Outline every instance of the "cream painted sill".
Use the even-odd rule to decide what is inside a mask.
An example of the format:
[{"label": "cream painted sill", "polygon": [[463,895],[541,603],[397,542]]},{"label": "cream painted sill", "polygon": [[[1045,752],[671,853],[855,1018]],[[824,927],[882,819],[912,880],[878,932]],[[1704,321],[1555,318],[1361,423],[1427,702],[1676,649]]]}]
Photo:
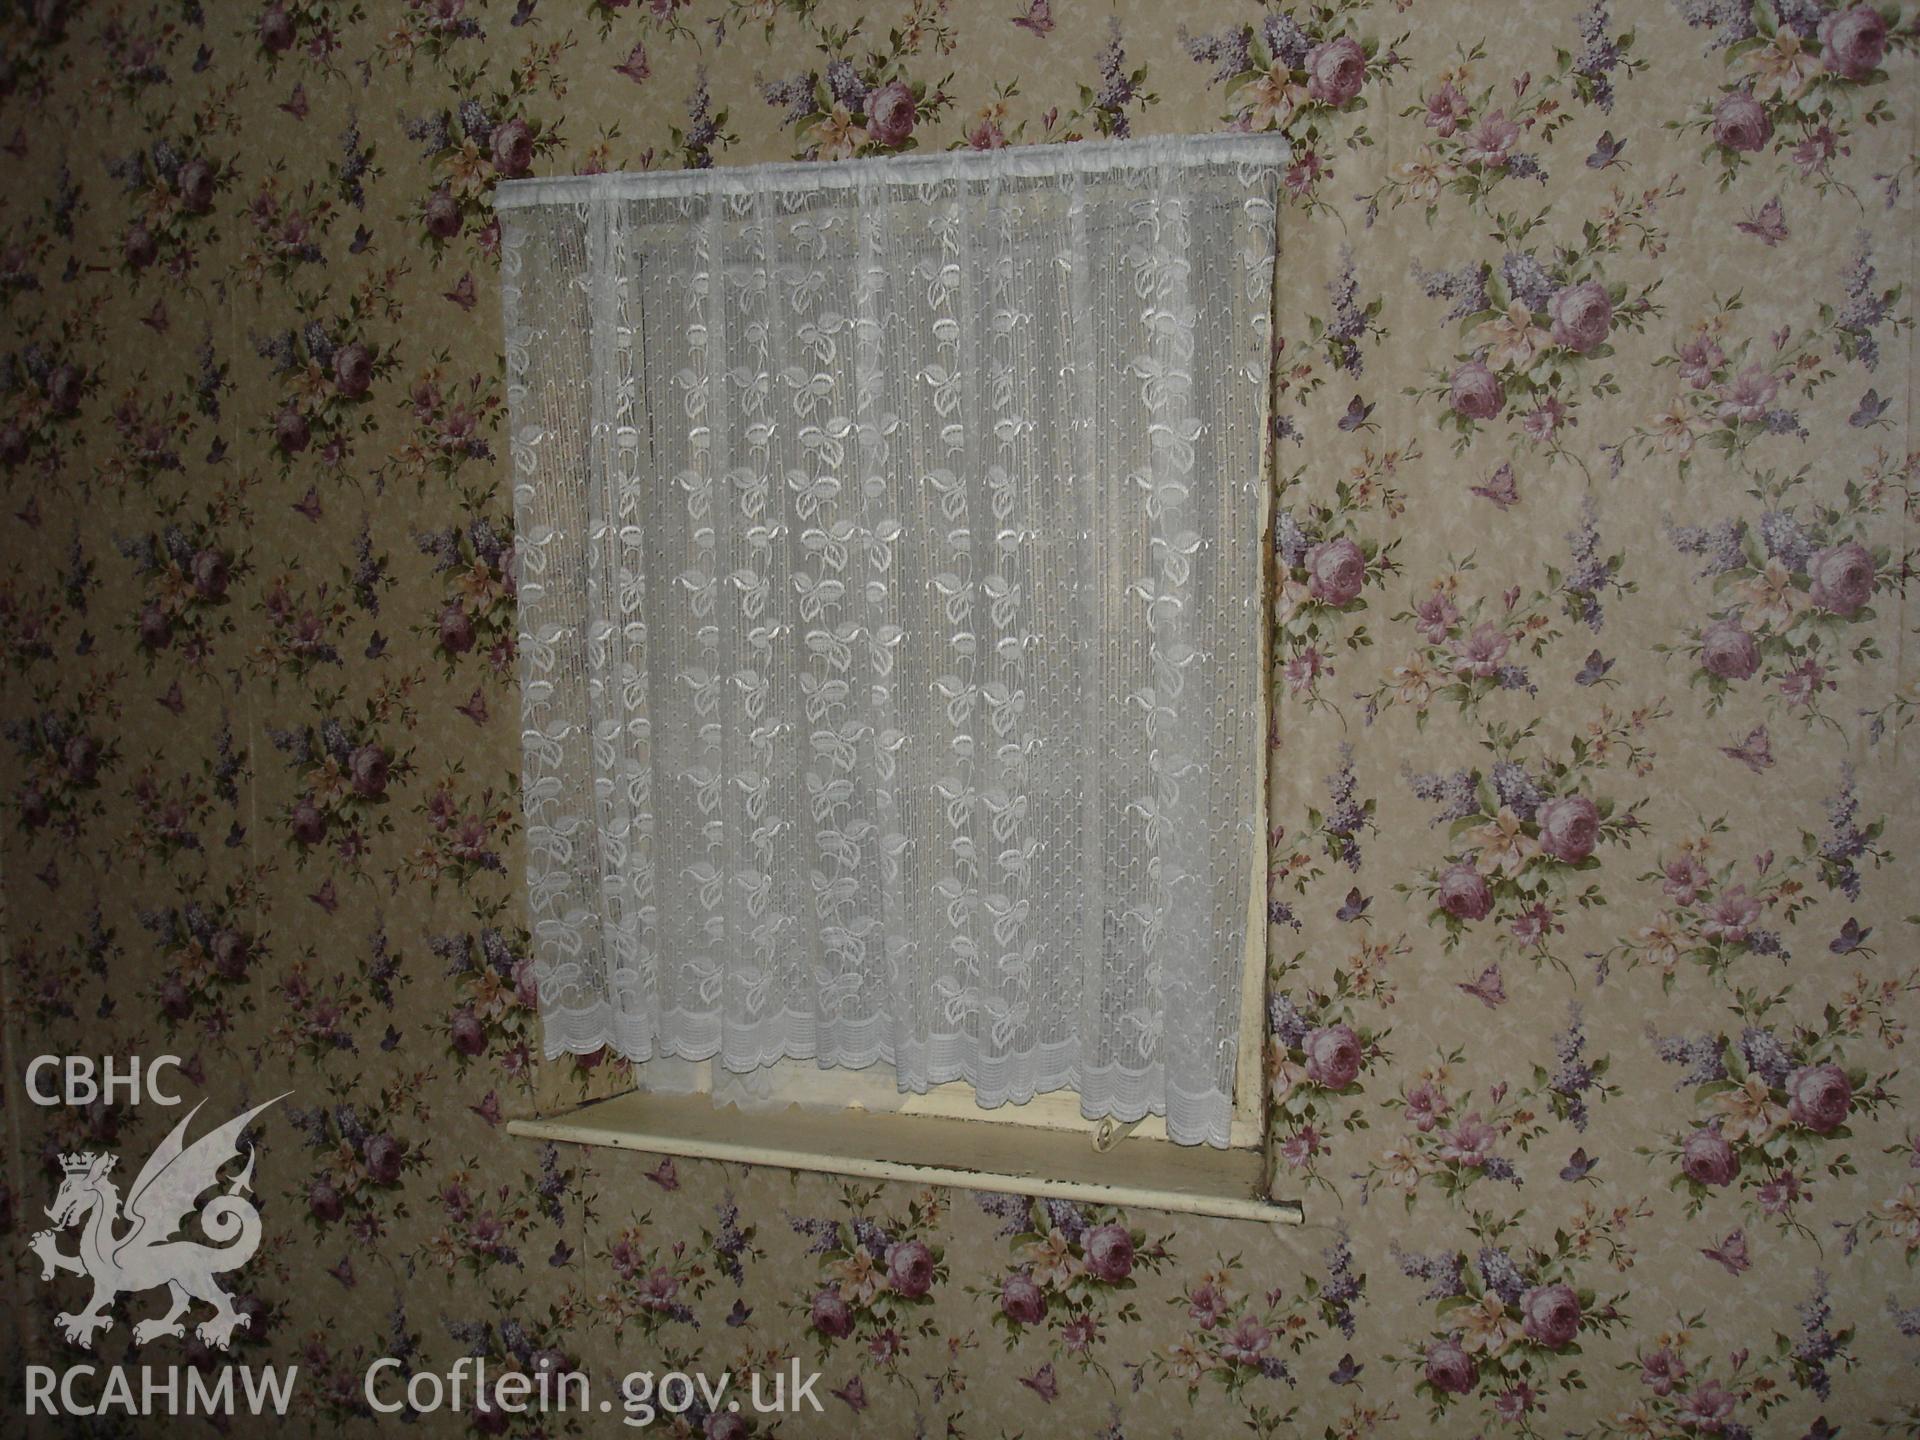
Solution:
[{"label": "cream painted sill", "polygon": [[1263,1164],[1259,1149],[1215,1149],[1131,1136],[1104,1154],[1094,1150],[1089,1138],[1023,1125],[940,1117],[861,1112],[826,1113],[790,1107],[783,1111],[749,1112],[714,1105],[707,1096],[655,1095],[633,1092],[547,1117],[509,1122],[509,1134],[528,1138],[800,1170],[1284,1224],[1304,1223],[1302,1207],[1298,1201],[1270,1201],[1259,1196]]}]

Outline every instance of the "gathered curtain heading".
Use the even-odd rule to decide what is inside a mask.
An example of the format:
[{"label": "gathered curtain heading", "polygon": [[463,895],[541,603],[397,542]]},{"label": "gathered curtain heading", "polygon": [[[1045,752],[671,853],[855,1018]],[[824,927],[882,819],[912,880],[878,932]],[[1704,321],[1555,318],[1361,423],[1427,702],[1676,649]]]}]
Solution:
[{"label": "gathered curtain heading", "polygon": [[964,1079],[987,1107],[1072,1087],[1088,1117],[1164,1115],[1175,1141],[1226,1144],[1259,820],[1261,513],[1278,179],[1288,153],[1278,137],[1217,136],[812,165],[508,182],[500,187],[512,461],[518,545],[527,891],[547,1051],[709,1059],[742,1073],[795,1057],[842,1068],[889,1064],[903,1091]]}]

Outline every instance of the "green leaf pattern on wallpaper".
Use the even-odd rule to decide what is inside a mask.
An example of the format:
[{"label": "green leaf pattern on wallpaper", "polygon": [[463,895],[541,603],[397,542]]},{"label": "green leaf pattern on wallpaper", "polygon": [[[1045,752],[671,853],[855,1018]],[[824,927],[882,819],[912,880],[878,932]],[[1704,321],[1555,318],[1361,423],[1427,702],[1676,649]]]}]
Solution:
[{"label": "green leaf pattern on wallpaper", "polygon": [[[382,1354],[439,1371],[464,1354],[501,1369],[819,1366],[824,1417],[693,1411],[677,1434],[1816,1436],[1920,1433],[1920,1120],[1907,1045],[1920,1005],[1912,863],[1917,848],[1912,270],[1920,18],[1911,0],[1550,0],[1546,3],[972,0],[421,0],[8,6],[0,35],[0,353],[0,657],[10,1053],[174,1053],[211,1114],[292,1090],[258,1125],[259,1254],[236,1278],[234,1357],[300,1363],[299,1426],[368,1428],[361,1374]],[[1269,1168],[1309,1209],[1305,1231],[543,1147],[506,1136],[504,1118],[621,1085],[613,1062],[543,1065],[519,888],[514,582],[492,185],[505,176],[891,154],[1232,128],[1288,133],[1277,364]],[[123,1105],[29,1107],[0,1207],[31,1359],[65,1354],[26,1246],[67,1151],[152,1148],[167,1116]],[[429,1416],[432,1433],[535,1433],[538,1417]]]}]

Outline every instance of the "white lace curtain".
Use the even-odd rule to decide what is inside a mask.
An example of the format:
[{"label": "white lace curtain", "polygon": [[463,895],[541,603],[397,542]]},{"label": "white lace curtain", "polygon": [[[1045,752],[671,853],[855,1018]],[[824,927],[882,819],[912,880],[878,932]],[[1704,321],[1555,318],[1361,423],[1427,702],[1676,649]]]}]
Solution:
[{"label": "white lace curtain", "polygon": [[518,538],[528,895],[547,1051],[707,1059],[742,1073],[791,1057],[844,1068],[889,1063],[902,1090],[964,1079],[989,1107],[1070,1086],[1089,1117],[1164,1114],[1175,1141],[1227,1143],[1258,810],[1260,515],[1278,171],[1287,155],[1277,138],[1211,137],[848,163],[514,182],[501,186],[511,439]]}]

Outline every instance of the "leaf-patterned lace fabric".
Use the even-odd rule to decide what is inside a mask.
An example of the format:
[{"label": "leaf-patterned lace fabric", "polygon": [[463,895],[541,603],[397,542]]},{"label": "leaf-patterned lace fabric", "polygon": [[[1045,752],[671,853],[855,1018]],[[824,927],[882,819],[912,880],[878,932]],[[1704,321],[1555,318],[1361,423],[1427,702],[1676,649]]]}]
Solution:
[{"label": "leaf-patterned lace fabric", "polygon": [[964,1079],[987,1107],[1073,1087],[1088,1117],[1163,1114],[1176,1141],[1227,1143],[1258,799],[1261,496],[1277,184],[1285,144],[1273,137],[1215,137],[854,163],[520,182],[501,189],[519,582],[528,883],[547,1051],[705,1059],[742,1073],[791,1057],[843,1068],[890,1064],[902,1090]]}]

